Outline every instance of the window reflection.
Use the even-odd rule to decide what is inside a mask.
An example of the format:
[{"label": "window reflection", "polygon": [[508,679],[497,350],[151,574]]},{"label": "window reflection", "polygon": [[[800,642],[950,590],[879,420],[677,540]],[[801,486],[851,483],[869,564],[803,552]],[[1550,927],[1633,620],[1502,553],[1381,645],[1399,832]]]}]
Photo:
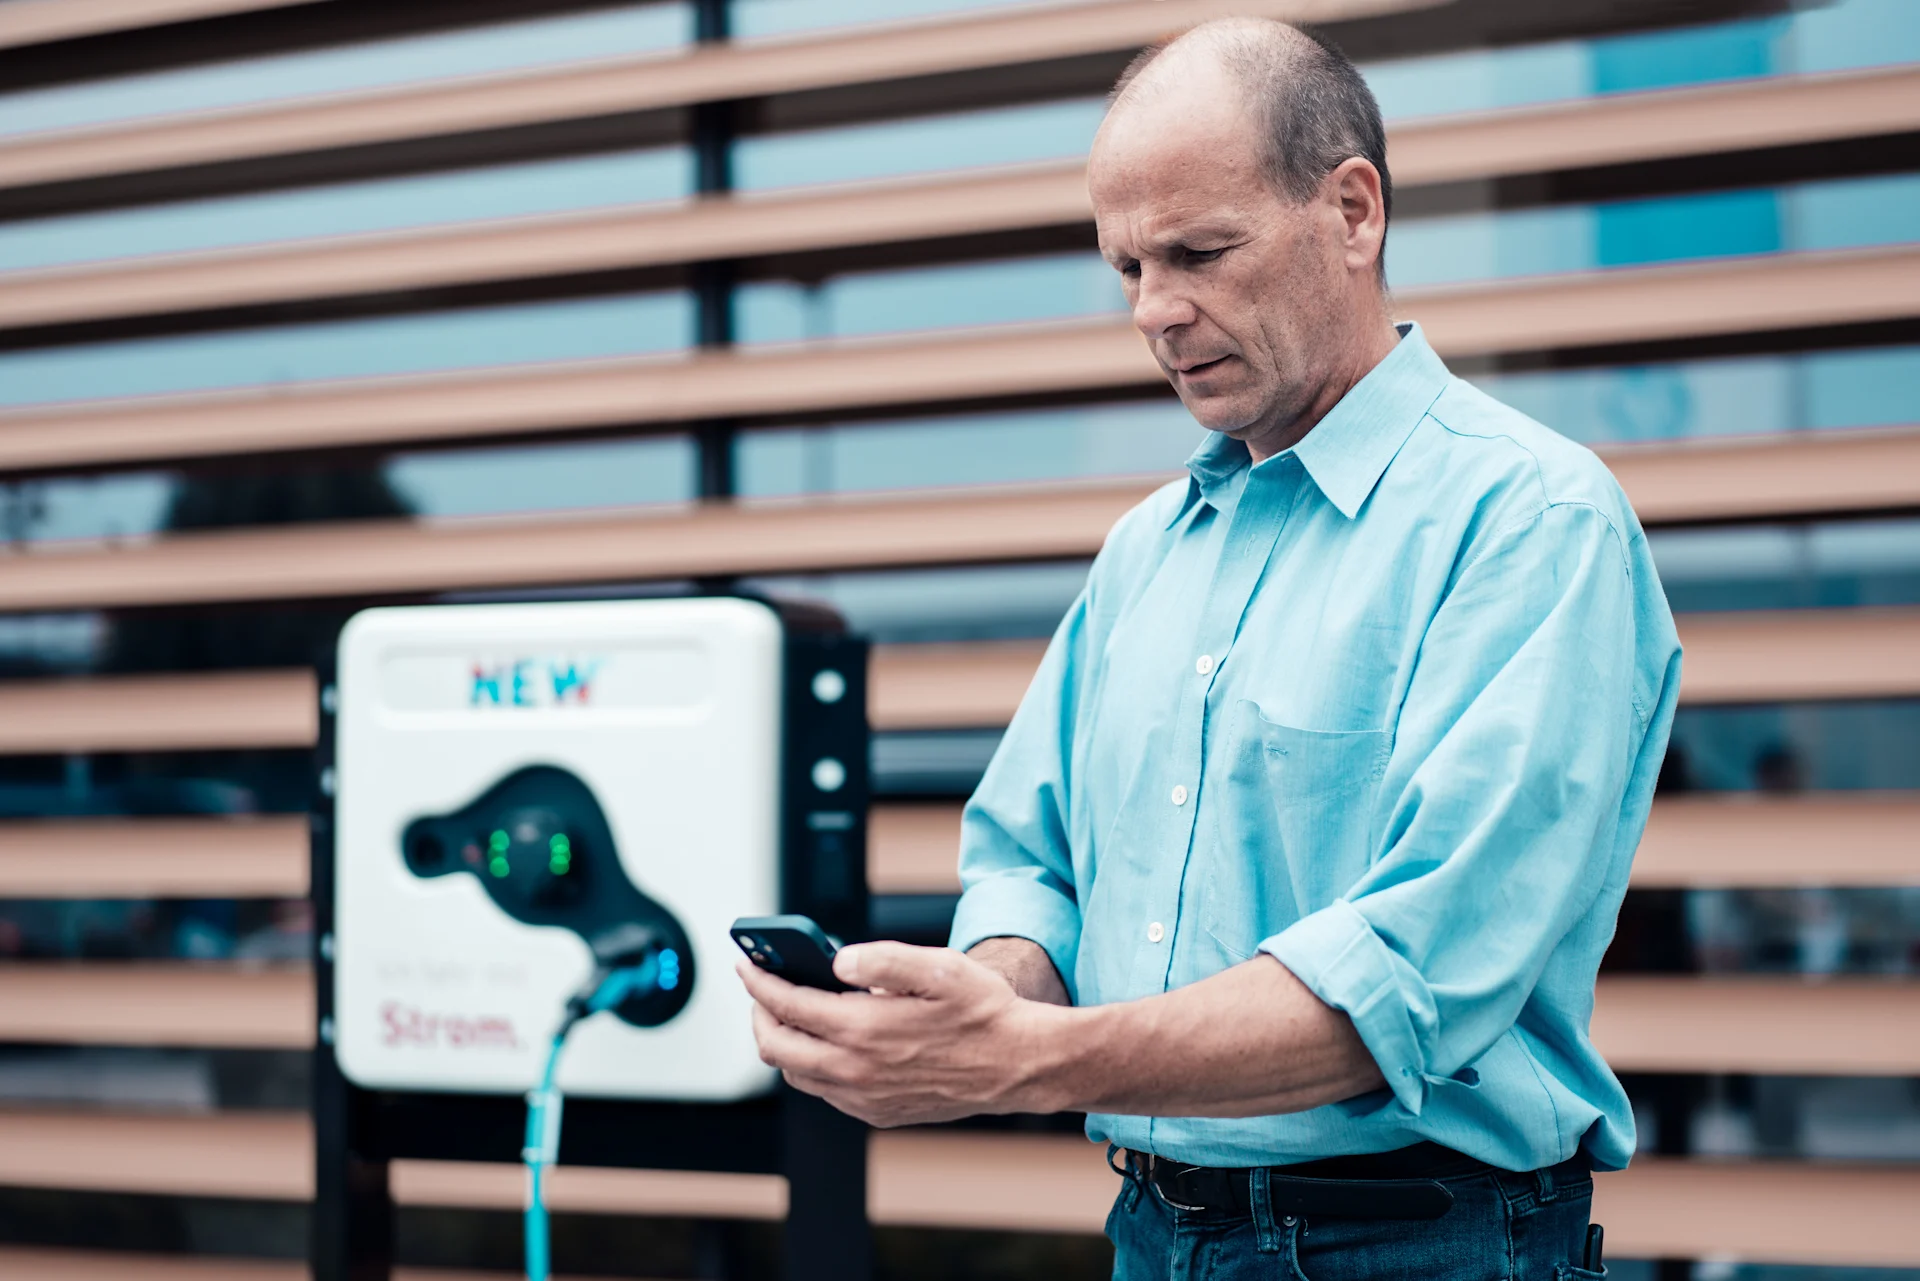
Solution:
[{"label": "window reflection", "polygon": [[1724,707],[1682,706],[1676,716],[1667,763],[1661,777],[1662,792],[1709,791],[1894,790],[1920,788],[1920,701],[1893,700]]},{"label": "window reflection", "polygon": [[1860,248],[1920,240],[1920,175],[1903,174],[1772,187],[1579,205],[1411,219],[1396,223],[1388,242],[1388,278],[1395,287],[1432,286],[1480,279],[1573,272],[1624,266],[1783,252]]},{"label": "window reflection", "polygon": [[684,347],[692,331],[692,302],[684,293],[651,293],[104,343],[0,354],[0,403],[13,405],[374,375],[458,369],[538,361],[639,354]]},{"label": "window reflection", "polygon": [[1577,440],[1594,443],[1907,424],[1920,415],[1920,346],[1899,346],[1474,376],[1473,381],[1494,396]]},{"label": "window reflection", "polygon": [[1165,474],[1179,469],[1203,433],[1176,400],[1020,411],[815,428],[772,429],[748,433],[737,443],[736,464],[742,496],[754,497],[1065,479],[1092,475]]},{"label": "window reflection", "polygon": [[1694,27],[1632,33],[1587,40],[1556,41],[1496,50],[1472,50],[1374,63],[1363,69],[1387,119],[1500,109],[1625,91],[1658,89],[1784,74],[1848,70],[1920,60],[1920,9],[1905,0],[1841,0],[1789,13]]},{"label": "window reflection", "polygon": [[88,126],[155,115],[232,107],[310,95],[374,89],[420,81],[506,71],[589,58],[667,50],[689,43],[692,37],[691,7],[683,3],[654,2],[214,64],[122,77],[0,96],[0,134]]},{"label": "window reflection", "polygon": [[1652,531],[1647,538],[1670,603],[1676,612],[1907,605],[1920,604],[1920,520],[1898,520],[1825,522]]},{"label": "window reflection", "polygon": [[686,148],[658,148],[180,202],[0,224],[0,270],[45,267],[110,258],[240,246],[317,236],[386,231],[460,221],[532,215],[680,198],[692,191],[692,156]]},{"label": "window reflection", "polygon": [[[694,496],[695,446],[689,437],[676,435],[605,441],[598,440],[409,452],[392,456],[378,470],[404,512],[429,518],[591,510],[688,501]],[[7,545],[146,537],[164,530],[183,486],[181,476],[163,470],[0,482],[0,530]],[[82,615],[0,617],[0,668],[13,657],[65,667],[90,662],[100,636],[97,618]],[[312,468],[294,460],[266,476],[298,477]],[[279,512],[290,520],[343,518],[343,512],[304,516]],[[236,478],[224,475],[214,482],[232,488]]]},{"label": "window reflection", "polygon": [[1083,252],[886,271],[846,273],[817,283],[769,282],[746,285],[737,294],[737,320],[741,342],[789,341],[1087,316],[1126,310],[1118,275],[1096,252]]}]

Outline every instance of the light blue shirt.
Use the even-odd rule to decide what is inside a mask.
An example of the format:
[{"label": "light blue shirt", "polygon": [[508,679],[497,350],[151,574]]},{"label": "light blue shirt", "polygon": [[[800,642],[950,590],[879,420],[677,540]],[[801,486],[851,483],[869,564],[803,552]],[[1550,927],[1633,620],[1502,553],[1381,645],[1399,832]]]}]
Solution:
[{"label": "light blue shirt", "polygon": [[1041,944],[1081,1006],[1143,998],[1191,984],[1265,951],[1352,1020],[1388,1087],[1303,1113],[1239,1120],[1092,1115],[1089,1137],[1197,1165],[1249,1166],[1389,1150],[1428,1139],[1509,1170],[1549,1167],[1585,1146],[1600,1168],[1624,1167],[1636,1144],[1629,1100],[1588,1037],[1596,971],[1612,934],[1666,744],[1679,687],[1679,641],[1640,526],[1612,475],[1592,454],[1450,375],[1417,328],[1404,325],[1402,341],[1293,449],[1253,466],[1243,444],[1215,435],[1189,461],[1190,477],[1159,490],[1115,526],[964,815],[955,948],[1004,935]]}]

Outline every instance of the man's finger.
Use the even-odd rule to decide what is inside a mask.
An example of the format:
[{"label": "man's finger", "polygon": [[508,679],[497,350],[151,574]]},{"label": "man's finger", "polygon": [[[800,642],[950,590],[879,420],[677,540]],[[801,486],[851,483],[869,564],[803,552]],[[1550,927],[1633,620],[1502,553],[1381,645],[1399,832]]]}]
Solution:
[{"label": "man's finger", "polygon": [[828,1065],[845,1056],[831,1045],[778,1020],[763,1007],[756,1007],[753,1017],[755,1037],[762,1061],[785,1072],[793,1072],[806,1077],[820,1077],[829,1081],[838,1080]]},{"label": "man's finger", "polygon": [[736,968],[750,996],[782,1023],[805,1031],[825,1040],[841,1040],[847,1028],[849,1016],[841,1002],[841,995],[802,987],[741,961]]},{"label": "man's finger", "polygon": [[966,967],[975,964],[950,948],[919,947],[892,941],[880,941],[849,946],[840,950],[835,959],[835,974],[844,982],[856,987],[881,989],[890,994],[929,997],[955,991],[964,981]]}]

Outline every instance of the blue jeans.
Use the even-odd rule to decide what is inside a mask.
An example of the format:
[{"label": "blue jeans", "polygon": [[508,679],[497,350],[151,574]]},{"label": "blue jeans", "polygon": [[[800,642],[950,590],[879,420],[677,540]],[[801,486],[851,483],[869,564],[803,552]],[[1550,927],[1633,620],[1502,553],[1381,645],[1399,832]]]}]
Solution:
[{"label": "blue jeans", "polygon": [[1257,1185],[1253,1216],[1175,1209],[1148,1183],[1134,1174],[1127,1178],[1108,1218],[1106,1232],[1116,1249],[1113,1281],[1596,1281],[1605,1274],[1580,1268],[1591,1210],[1592,1175],[1570,1165],[1531,1173],[1483,1172],[1440,1179],[1454,1195],[1454,1206],[1440,1219],[1428,1221],[1309,1219],[1273,1215]]}]

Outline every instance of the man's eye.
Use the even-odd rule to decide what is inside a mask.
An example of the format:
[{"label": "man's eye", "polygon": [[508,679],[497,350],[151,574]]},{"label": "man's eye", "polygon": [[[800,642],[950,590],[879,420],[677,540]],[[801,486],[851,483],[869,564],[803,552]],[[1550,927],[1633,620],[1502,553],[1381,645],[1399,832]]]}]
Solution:
[{"label": "man's eye", "polygon": [[1116,265],[1116,269],[1125,277],[1137,277],[1140,273],[1140,263],[1136,260],[1127,260]]},{"label": "man's eye", "polygon": [[1208,250],[1199,250],[1189,249],[1184,251],[1184,257],[1187,262],[1204,264],[1215,261],[1225,252],[1224,248]]}]

